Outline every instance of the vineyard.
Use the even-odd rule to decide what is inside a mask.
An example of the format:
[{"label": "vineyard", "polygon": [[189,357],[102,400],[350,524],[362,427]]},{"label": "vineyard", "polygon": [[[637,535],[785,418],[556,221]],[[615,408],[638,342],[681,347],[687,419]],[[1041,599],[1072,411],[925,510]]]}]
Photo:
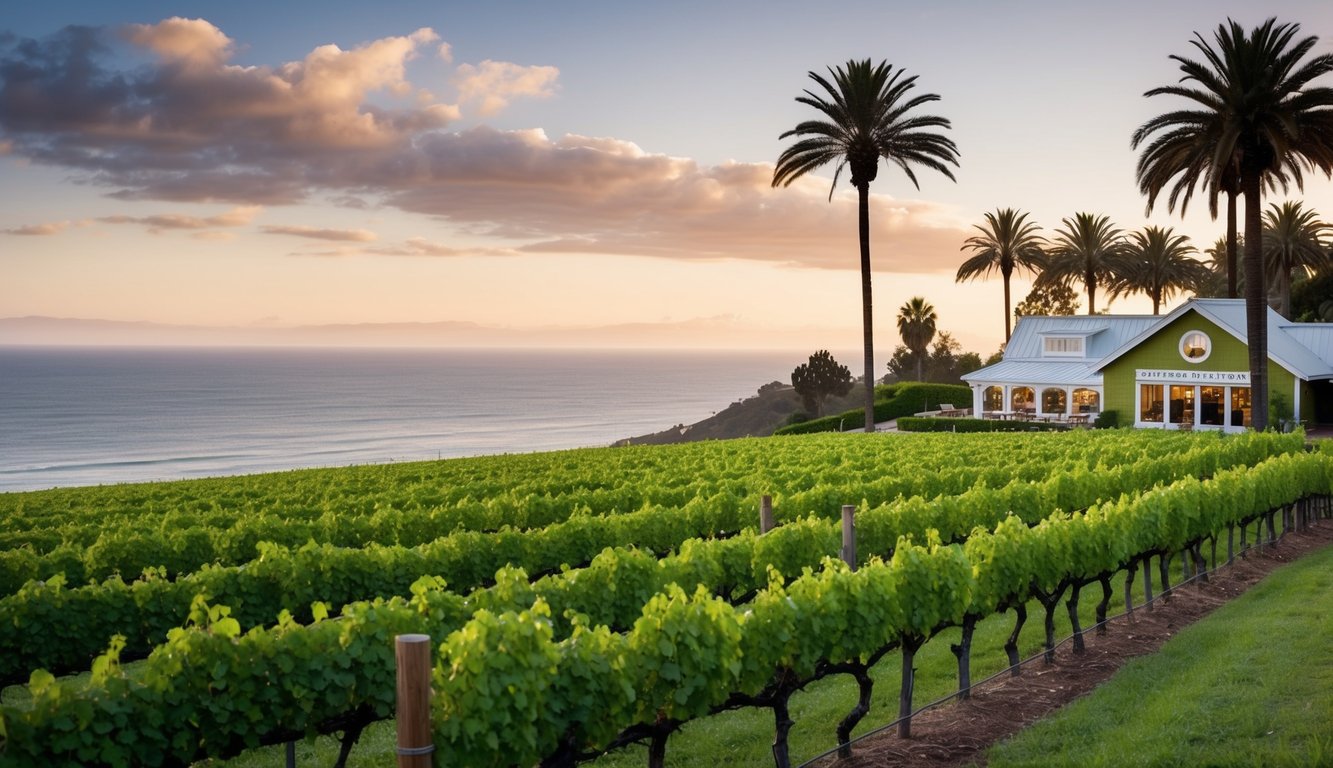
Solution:
[{"label": "vineyard", "polygon": [[[180,765],[318,734],[340,734],[345,761],[366,725],[394,716],[396,635],[429,634],[434,646],[432,721],[436,765],[574,766],[630,744],[647,744],[649,765],[664,765],[668,737],[686,724],[732,708],[757,708],[772,713],[775,763],[788,766],[789,699],[816,679],[846,675],[858,684],[844,720],[827,725],[845,743],[871,702],[871,668],[893,650],[902,658],[900,710],[912,711],[912,656],[944,629],[959,627],[958,686],[969,687],[971,630],[988,615],[1013,612],[1010,659],[1032,598],[1042,606],[1048,647],[1062,602],[1079,644],[1078,597],[1085,585],[1102,586],[1098,617],[1106,616],[1114,579],[1169,591],[1171,561],[1201,573],[1257,541],[1326,513],[1333,488],[1333,453],[1306,453],[1302,435],[1076,431],[1057,434],[809,436],[656,447],[590,450],[0,495],[0,685],[27,687],[0,708],[0,764]],[[760,508],[771,509],[773,528],[760,531]],[[854,547],[849,549],[843,519],[854,520]]]}]

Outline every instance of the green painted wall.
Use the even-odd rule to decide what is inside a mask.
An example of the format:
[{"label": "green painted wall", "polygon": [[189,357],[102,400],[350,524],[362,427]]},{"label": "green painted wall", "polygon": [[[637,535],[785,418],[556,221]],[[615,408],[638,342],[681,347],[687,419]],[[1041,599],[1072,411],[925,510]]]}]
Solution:
[{"label": "green painted wall", "polygon": [[[1194,370],[1201,371],[1249,371],[1248,348],[1230,334],[1191,309],[1138,346],[1103,369],[1105,400],[1104,410],[1117,410],[1121,424],[1133,424],[1135,417],[1135,370],[1140,369]],[[1210,337],[1212,350],[1208,358],[1200,363],[1187,362],[1179,353],[1179,343],[1182,336],[1189,330],[1200,330]],[[1284,394],[1289,408],[1293,402],[1295,376],[1270,360],[1269,369],[1269,395],[1280,392]],[[1310,418],[1314,414],[1308,385],[1302,385],[1302,418]]]}]

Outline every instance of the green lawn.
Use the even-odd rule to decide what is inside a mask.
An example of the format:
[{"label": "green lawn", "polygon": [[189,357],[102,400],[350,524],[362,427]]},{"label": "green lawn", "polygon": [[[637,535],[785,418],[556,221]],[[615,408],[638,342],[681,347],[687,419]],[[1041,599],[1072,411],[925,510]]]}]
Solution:
[{"label": "green lawn", "polygon": [[1239,598],[1172,638],[1159,653],[1132,661],[1098,690],[990,751],[987,763],[994,768],[1025,766],[1165,766],[1188,765],[1227,766],[1313,766],[1333,763],[1333,550],[1327,547],[1279,570]]}]

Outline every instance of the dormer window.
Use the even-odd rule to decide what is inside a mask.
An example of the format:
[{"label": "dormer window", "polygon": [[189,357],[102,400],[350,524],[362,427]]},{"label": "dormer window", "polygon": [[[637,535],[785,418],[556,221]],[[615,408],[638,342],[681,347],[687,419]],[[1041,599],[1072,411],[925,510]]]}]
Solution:
[{"label": "dormer window", "polygon": [[1083,357],[1085,338],[1081,336],[1046,336],[1043,340],[1043,356],[1052,357]]}]

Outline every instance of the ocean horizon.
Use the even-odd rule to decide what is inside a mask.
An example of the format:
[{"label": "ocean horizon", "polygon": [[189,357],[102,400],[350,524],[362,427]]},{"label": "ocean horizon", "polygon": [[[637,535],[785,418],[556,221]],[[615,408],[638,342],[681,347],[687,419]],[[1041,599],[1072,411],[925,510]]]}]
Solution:
[{"label": "ocean horizon", "polygon": [[364,348],[0,347],[0,492],[235,475],[274,471],[605,446],[624,438],[697,422],[775,381],[785,382],[809,353],[757,351],[516,350]]}]

